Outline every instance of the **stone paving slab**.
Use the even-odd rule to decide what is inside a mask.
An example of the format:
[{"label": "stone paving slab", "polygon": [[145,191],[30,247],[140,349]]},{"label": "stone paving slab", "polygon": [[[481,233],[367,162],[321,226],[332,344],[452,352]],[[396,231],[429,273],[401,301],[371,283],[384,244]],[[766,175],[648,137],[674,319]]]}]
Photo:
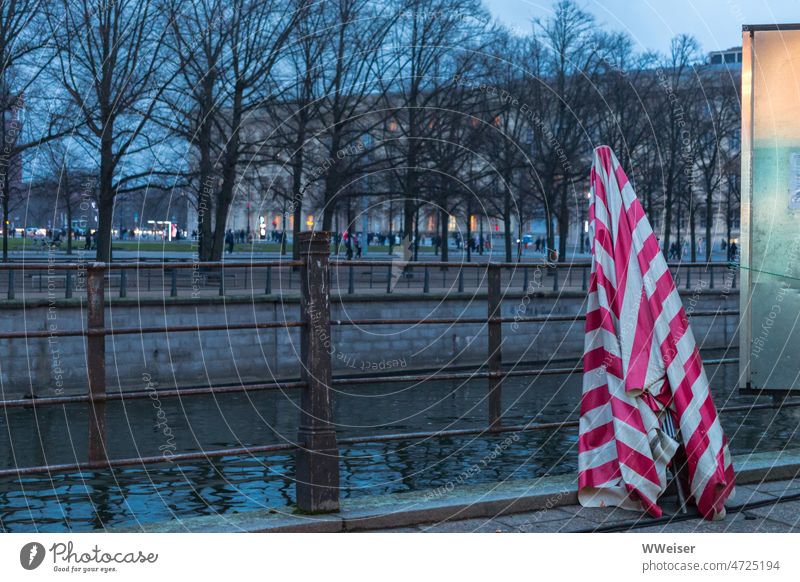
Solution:
[{"label": "stone paving slab", "polygon": [[800,483],[796,480],[774,481],[736,487],[738,492],[725,519],[713,522],[698,518],[685,519],[697,513],[677,514],[677,503],[668,499],[661,504],[666,516],[675,515],[676,519],[667,523],[658,523],[651,526],[646,525],[653,519],[642,513],[614,508],[589,508],[573,505],[481,519],[458,520],[426,527],[419,527],[407,530],[391,529],[385,531],[398,531],[467,533],[492,532],[502,533],[513,532],[548,533],[553,532],[590,532],[598,528],[624,524],[637,526],[632,531],[651,533],[699,533],[756,532],[775,533],[800,532],[800,500],[780,503],[776,503],[763,507],[736,512],[735,508],[745,503],[778,501],[777,496],[784,492],[800,492]]},{"label": "stone paving slab", "polygon": [[800,501],[793,501],[759,508],[747,511],[747,513],[762,517],[788,525],[795,530],[800,531]]}]

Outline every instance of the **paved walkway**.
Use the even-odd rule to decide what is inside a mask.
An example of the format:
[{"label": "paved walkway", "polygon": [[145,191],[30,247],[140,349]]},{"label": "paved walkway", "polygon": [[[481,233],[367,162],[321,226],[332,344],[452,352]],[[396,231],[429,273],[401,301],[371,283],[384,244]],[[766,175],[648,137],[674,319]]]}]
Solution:
[{"label": "paved walkway", "polygon": [[[490,518],[477,518],[408,527],[378,530],[386,532],[429,532],[433,533],[478,532],[514,533],[525,532],[535,533],[596,531],[616,525],[628,531],[646,532],[695,533],[750,532],[800,532],[800,499],[777,503],[779,496],[800,495],[800,480],[782,480],[738,486],[725,520],[714,522],[675,514],[676,504],[665,501],[662,505],[666,515],[660,520],[654,520],[641,513],[613,508],[586,508],[576,505],[564,506]],[[759,507],[737,511],[744,504],[751,505],[758,503]]]}]

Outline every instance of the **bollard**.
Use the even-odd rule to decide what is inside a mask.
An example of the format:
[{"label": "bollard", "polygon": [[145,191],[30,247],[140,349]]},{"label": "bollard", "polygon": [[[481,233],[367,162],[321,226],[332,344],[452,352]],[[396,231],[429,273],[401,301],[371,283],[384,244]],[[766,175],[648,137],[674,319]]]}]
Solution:
[{"label": "bollard", "polygon": [[458,292],[463,294],[464,290],[464,273],[463,268],[459,270],[458,277]]},{"label": "bollard", "polygon": [[553,291],[556,292],[558,291],[558,269],[555,265],[551,268],[553,268]]},{"label": "bollard", "polygon": [[526,293],[529,285],[529,277],[528,266],[524,267],[524,273],[523,286],[522,290],[523,294]]},{"label": "bollard", "polygon": [[428,293],[430,292],[430,281],[429,270],[427,266],[424,269],[424,276],[423,293],[427,294]]},{"label": "bollard", "polygon": [[386,290],[387,294],[391,294],[392,290],[392,265],[387,266],[387,285]]},{"label": "bollard", "polygon": [[65,284],[65,298],[72,298],[73,294],[72,283],[72,271],[66,271]]},{"label": "bollard", "polygon": [[709,265],[710,275],[710,289],[714,289],[715,287],[714,271],[714,267],[713,265]]},{"label": "bollard", "polygon": [[588,288],[587,283],[587,268],[583,266],[582,271],[582,290],[586,292]]},{"label": "bollard", "polygon": [[272,270],[271,266],[267,266],[266,271],[265,294],[269,296],[272,292],[271,277]]},{"label": "bollard", "polygon": [[219,275],[220,275],[218,295],[220,296],[224,296],[225,292],[225,283],[224,285],[225,276],[224,267],[220,267]]},{"label": "bollard", "polygon": [[7,299],[11,300],[15,299],[14,277],[15,271],[14,269],[8,269],[8,276]]},{"label": "bollard", "polygon": [[170,296],[175,298],[178,294],[177,289],[177,269],[171,269],[171,283]]},{"label": "bollard", "polygon": [[127,297],[127,273],[125,269],[120,269],[120,277],[119,298],[123,298]]},{"label": "bollard", "polygon": [[501,355],[502,333],[502,324],[498,321],[494,321],[495,318],[500,318],[502,314],[501,305],[501,269],[499,265],[488,264],[488,352],[487,361],[489,374],[488,379],[489,423],[491,429],[501,426],[502,402],[502,380],[501,373],[502,360]]},{"label": "bollard", "polygon": [[332,415],[331,389],[332,375],[331,352],[330,293],[327,283],[329,266],[330,232],[305,231],[299,233],[298,242],[303,263],[301,286],[301,317],[304,324],[301,330],[302,379],[306,385],[301,389],[300,406],[300,420],[298,432],[298,449],[296,455],[296,493],[298,509],[302,512],[315,513],[339,511],[339,480],[338,451]]},{"label": "bollard", "polygon": [[90,462],[101,462],[107,460],[107,454],[105,442],[106,430],[106,411],[105,407],[106,381],[105,367],[104,274],[105,265],[101,263],[96,263],[88,267],[87,288],[87,363],[90,401],[89,406],[89,435],[88,454]]}]

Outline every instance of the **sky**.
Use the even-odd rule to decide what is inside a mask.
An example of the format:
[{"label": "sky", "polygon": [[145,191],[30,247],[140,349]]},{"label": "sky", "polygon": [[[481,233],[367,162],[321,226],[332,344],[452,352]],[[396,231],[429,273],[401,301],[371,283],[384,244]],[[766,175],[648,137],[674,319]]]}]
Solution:
[{"label": "sky", "polygon": [[[800,0],[578,0],[579,4],[597,17],[599,23],[607,29],[627,31],[641,50],[655,50],[666,52],[671,38],[679,33],[689,33],[696,37],[705,51],[721,50],[741,45],[741,24],[800,23]],[[500,21],[513,28],[527,27],[527,23],[534,17],[545,18],[551,13],[555,0],[484,0],[485,5]]]}]

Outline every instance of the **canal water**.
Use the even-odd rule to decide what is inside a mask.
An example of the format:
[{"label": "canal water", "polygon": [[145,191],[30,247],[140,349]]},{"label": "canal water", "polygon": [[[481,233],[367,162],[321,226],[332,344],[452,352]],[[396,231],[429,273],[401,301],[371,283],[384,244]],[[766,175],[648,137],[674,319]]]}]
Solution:
[{"label": "canal water", "polygon": [[[294,460],[292,452],[258,455],[100,471],[0,479],[0,531],[84,531],[179,519],[200,515],[229,514],[267,508],[290,510],[294,500]],[[354,497],[568,473],[577,470],[577,428],[507,434],[374,443],[341,448],[342,497]],[[296,392],[262,392],[258,393],[112,403],[108,405],[109,454],[114,458],[143,456],[294,441],[299,413]],[[435,382],[382,385],[339,391],[334,404],[339,437],[478,427],[486,426],[486,380],[467,382]],[[74,462],[86,460],[87,405],[8,410],[0,416],[0,468]],[[581,376],[577,375],[511,379],[504,382],[504,422],[508,425],[577,419]],[[721,420],[735,454],[800,447],[800,409],[794,408],[783,411],[764,410],[724,414]],[[757,402],[755,398],[740,396],[734,388],[738,373],[737,365],[707,366],[718,407]]]}]

